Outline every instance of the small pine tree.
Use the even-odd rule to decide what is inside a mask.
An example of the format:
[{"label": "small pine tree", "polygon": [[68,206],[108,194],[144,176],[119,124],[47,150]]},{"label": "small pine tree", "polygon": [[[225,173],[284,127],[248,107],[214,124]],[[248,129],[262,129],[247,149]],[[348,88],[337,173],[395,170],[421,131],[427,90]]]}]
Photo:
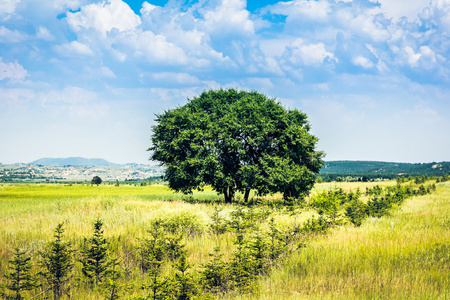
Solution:
[{"label": "small pine tree", "polygon": [[272,262],[272,265],[276,260],[281,254],[284,250],[280,245],[281,234],[279,230],[277,229],[275,225],[274,218],[271,218],[269,224],[269,235],[270,241],[268,247],[269,254],[269,258]]},{"label": "small pine tree", "polygon": [[259,275],[264,274],[268,267],[268,246],[264,239],[264,237],[259,230],[250,242],[248,246],[250,253],[251,258],[253,261],[254,274]]},{"label": "small pine tree", "polygon": [[175,263],[174,266],[177,272],[173,281],[173,285],[175,286],[175,299],[180,300],[184,300],[193,299],[198,293],[198,288],[196,282],[191,274],[187,272],[191,265],[187,263],[186,258],[186,252],[183,252],[180,258],[179,262]]},{"label": "small pine tree", "polygon": [[169,289],[167,280],[161,277],[162,268],[166,255],[167,247],[165,233],[162,228],[162,223],[160,220],[156,220],[152,225],[149,231],[151,238],[143,240],[143,244],[140,249],[143,260],[142,264],[143,268],[147,273],[150,280],[149,284],[144,284],[141,288],[150,290],[150,294],[148,298],[155,300],[164,298]]},{"label": "small pine tree", "polygon": [[209,262],[202,265],[203,269],[200,273],[201,283],[204,289],[213,293],[224,292],[228,290],[230,286],[229,285],[229,271],[226,264],[222,258],[223,254],[219,254],[221,249],[217,247],[214,250],[214,254],[208,254],[214,258]]},{"label": "small pine tree", "polygon": [[14,256],[9,262],[10,267],[11,271],[5,274],[5,277],[10,281],[6,284],[6,288],[12,292],[12,294],[7,294],[1,295],[8,299],[12,299],[17,300],[26,299],[22,296],[23,291],[27,291],[32,290],[38,287],[37,279],[35,275],[30,274],[31,268],[32,268],[31,257],[27,255],[26,251],[16,248],[14,252]]},{"label": "small pine tree", "polygon": [[103,281],[103,278],[108,267],[108,251],[107,247],[109,243],[106,238],[104,238],[102,229],[103,223],[99,218],[94,223],[94,233],[92,237],[88,239],[84,237],[84,244],[81,253],[82,273],[86,277],[93,283],[97,286],[101,282]]},{"label": "small pine tree", "polygon": [[254,268],[248,251],[246,251],[247,243],[242,232],[236,235],[236,239],[234,242],[237,246],[236,251],[232,254],[233,258],[230,262],[229,267],[230,276],[233,282],[235,288],[242,292],[248,292],[253,289],[254,271],[253,273]]},{"label": "small pine tree", "polygon": [[65,291],[67,294],[66,288],[68,280],[70,279],[74,264],[72,259],[74,251],[70,242],[63,241],[63,235],[64,231],[62,222],[56,227],[54,236],[55,240],[48,243],[44,251],[40,252],[41,257],[40,266],[44,269],[43,273],[53,293],[54,299],[56,300],[60,299]]},{"label": "small pine tree", "polygon": [[362,222],[367,216],[367,206],[365,203],[358,199],[354,199],[348,203],[348,205],[345,210],[345,214],[354,225],[358,227],[361,226]]},{"label": "small pine tree", "polygon": [[214,210],[212,216],[211,215],[212,224],[210,224],[210,228],[213,234],[214,233],[217,237],[221,234],[225,233],[227,229],[227,225],[223,217],[220,216],[221,209],[217,208],[219,207],[214,207]]},{"label": "small pine tree", "polygon": [[119,268],[120,266],[120,262],[118,258],[111,258],[108,264],[108,267],[105,272],[105,280],[100,284],[103,288],[105,299],[110,300],[115,300],[120,299],[122,286],[119,281],[122,275]]}]

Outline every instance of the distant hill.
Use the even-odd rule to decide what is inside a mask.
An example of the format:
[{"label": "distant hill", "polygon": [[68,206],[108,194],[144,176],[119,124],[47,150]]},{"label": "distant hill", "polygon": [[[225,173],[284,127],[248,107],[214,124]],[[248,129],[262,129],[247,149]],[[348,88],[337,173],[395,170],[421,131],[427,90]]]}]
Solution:
[{"label": "distant hill", "polygon": [[79,157],[71,157],[67,158],[42,158],[32,162],[30,164],[38,165],[55,166],[92,166],[96,167],[101,166],[110,166],[115,164],[99,158],[90,159]]},{"label": "distant hill", "polygon": [[399,175],[410,176],[419,176],[427,174],[428,175],[441,176],[450,173],[450,162],[414,163],[379,162],[377,161],[326,161],[320,172],[320,176],[334,175],[339,176],[364,176],[386,178],[392,178]]}]

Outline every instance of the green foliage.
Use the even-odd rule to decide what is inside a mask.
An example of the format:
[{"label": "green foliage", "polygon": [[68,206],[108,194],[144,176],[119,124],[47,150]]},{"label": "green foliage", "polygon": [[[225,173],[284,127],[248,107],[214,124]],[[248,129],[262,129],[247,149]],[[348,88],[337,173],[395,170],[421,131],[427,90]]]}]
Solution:
[{"label": "green foliage", "polygon": [[166,231],[173,234],[178,234],[190,236],[194,236],[201,233],[203,229],[201,228],[198,215],[192,213],[188,211],[183,211],[178,213],[168,216],[163,220],[159,220],[159,221],[164,229]]},{"label": "green foliage", "polygon": [[248,200],[250,190],[255,189],[259,195],[278,192],[282,192],[284,196],[297,198],[308,193],[314,183],[314,176],[323,164],[322,159],[323,153],[315,150],[318,139],[309,133],[310,129],[305,114],[297,110],[286,110],[276,101],[256,92],[230,90],[206,91],[183,106],[178,108],[169,110],[157,117],[152,136],[151,159],[159,161],[166,166],[166,177],[172,189],[185,193],[189,193],[206,185],[210,185],[219,193],[224,194],[225,202],[232,202],[237,191],[244,193],[244,201]]},{"label": "green foliage", "polygon": [[108,263],[108,267],[105,271],[105,280],[101,284],[104,293],[105,299],[110,300],[116,300],[121,298],[122,294],[122,284],[118,282],[122,276],[122,273],[120,269],[120,262],[118,258],[111,258]]},{"label": "green foliage", "polygon": [[268,270],[269,264],[269,246],[265,239],[265,235],[262,235],[260,231],[257,231],[253,237],[250,241],[247,246],[252,261],[253,269],[252,273],[257,275],[261,275],[265,274]]},{"label": "green foliage", "polygon": [[269,222],[269,237],[270,241],[268,246],[268,250],[269,254],[268,257],[271,261],[272,264],[274,264],[275,260],[283,253],[285,249],[284,248],[280,246],[280,242],[282,234],[281,233],[276,227],[275,225],[274,218],[272,217]]},{"label": "green foliage", "polygon": [[142,239],[140,244],[138,250],[140,257],[140,261],[141,271],[146,273],[151,271],[154,276],[156,276],[159,274],[160,268],[162,264],[166,254],[167,245],[166,242],[166,234],[163,229],[161,220],[155,220],[151,225],[149,232],[150,238]]},{"label": "green foliage", "polygon": [[210,225],[210,230],[217,236],[226,232],[228,227],[228,225],[226,221],[223,217],[220,216],[221,209],[220,209],[216,206],[215,205],[214,210],[211,219],[212,223]]},{"label": "green foliage", "polygon": [[4,275],[8,282],[5,287],[13,293],[9,294],[0,294],[0,296],[5,297],[5,299],[18,300],[25,299],[25,297],[21,294],[25,291],[29,291],[34,289],[38,287],[37,279],[36,275],[30,274],[32,268],[31,257],[27,255],[27,251],[16,248],[14,252],[13,257],[9,262],[10,271]]},{"label": "green foliage", "polygon": [[320,171],[320,176],[323,180],[328,182],[333,181],[337,181],[337,178],[341,178],[345,181],[358,181],[363,182],[372,181],[378,179],[390,179],[409,180],[409,176],[416,176],[420,182],[416,184],[423,183],[421,178],[428,177],[428,181],[430,176],[448,176],[450,169],[450,162],[414,163],[400,163],[388,162],[366,161],[326,161]]},{"label": "green foliage", "polygon": [[82,271],[83,275],[88,278],[90,282],[94,283],[96,285],[103,281],[105,273],[108,267],[108,248],[107,250],[108,243],[107,239],[103,235],[103,228],[102,230],[103,222],[98,218],[94,223],[94,235],[90,238],[84,238],[84,243],[81,252],[81,258],[80,260],[83,266]]},{"label": "green foliage", "polygon": [[141,258],[141,267],[142,271],[146,272],[149,279],[148,283],[142,285],[142,289],[151,291],[148,296],[151,299],[167,299],[173,292],[173,285],[170,279],[162,276],[162,269],[164,264],[168,259],[173,261],[178,259],[186,253],[183,251],[184,246],[180,244],[181,236],[176,237],[178,238],[169,237],[164,230],[164,223],[160,220],[155,220],[152,224],[150,230],[149,229],[150,238],[143,239],[139,248],[138,248]]},{"label": "green foliage", "polygon": [[229,264],[229,269],[230,279],[233,285],[232,284],[233,289],[237,289],[241,292],[249,292],[253,289],[254,285],[253,285],[255,278],[254,268],[252,260],[249,251],[247,251],[247,241],[246,241],[243,233],[238,233],[233,243],[237,246],[236,249],[232,254],[232,258]]},{"label": "green foliage", "polygon": [[47,281],[53,293],[54,299],[57,300],[61,298],[64,293],[68,293],[68,282],[71,278],[72,272],[74,266],[73,259],[74,250],[72,248],[72,243],[63,241],[63,235],[64,231],[62,222],[56,226],[54,237],[56,239],[46,244],[45,250],[40,252],[41,258],[40,264],[43,269],[43,274]]},{"label": "green foliage", "polygon": [[351,223],[358,227],[362,225],[362,221],[367,217],[367,211],[368,209],[366,204],[359,199],[356,198],[349,202],[346,208],[345,209],[345,216],[349,219]]},{"label": "green foliage", "polygon": [[179,262],[174,265],[176,272],[172,284],[174,287],[175,292],[174,293],[174,298],[178,300],[185,300],[194,299],[200,294],[199,288],[197,282],[193,277],[187,270],[192,266],[186,262],[186,254],[187,253],[183,252],[180,257]]},{"label": "green foliage", "polygon": [[93,184],[94,184],[98,185],[102,183],[102,179],[98,176],[94,176],[91,182]]},{"label": "green foliage", "polygon": [[348,195],[341,189],[333,189],[319,193],[311,198],[310,202],[313,207],[317,208],[317,210],[320,215],[324,214],[330,219],[332,224],[338,224],[341,216],[340,212],[341,208],[341,205],[347,202],[348,198],[354,198],[355,196],[353,193]]},{"label": "green foliage", "polygon": [[230,288],[230,276],[228,268],[228,264],[222,259],[223,255],[220,252],[220,248],[216,247],[214,250],[214,254],[210,254],[212,260],[206,263],[202,264],[203,269],[200,273],[200,280],[204,288],[205,289],[210,291],[213,293],[222,293],[228,291]]},{"label": "green foliage", "polygon": [[324,217],[320,216],[319,218],[311,218],[306,221],[301,228],[301,232],[307,235],[322,234],[327,232],[330,226],[330,224]]},{"label": "green foliage", "polygon": [[229,223],[230,228],[238,234],[241,234],[251,227],[255,225],[251,220],[251,213],[247,212],[242,206],[238,206],[235,210],[230,213],[231,219]]}]

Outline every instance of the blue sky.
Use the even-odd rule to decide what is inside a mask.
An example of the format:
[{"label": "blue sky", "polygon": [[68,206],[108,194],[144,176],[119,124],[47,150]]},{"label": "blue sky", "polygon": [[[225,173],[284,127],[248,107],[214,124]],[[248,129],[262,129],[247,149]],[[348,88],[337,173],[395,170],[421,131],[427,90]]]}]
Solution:
[{"label": "blue sky", "polygon": [[297,108],[308,114],[313,133],[320,138],[319,149],[327,153],[326,160],[375,160],[405,162],[450,161],[450,0],[320,0],[316,1],[170,0],[131,1],[113,0],[96,1],[78,0],[2,0],[0,6],[0,163],[29,162],[42,157],[58,157],[81,156],[89,158],[103,158],[116,163],[148,163],[151,130],[155,114],[184,103],[204,90],[230,87],[261,92],[276,98],[287,108]]}]

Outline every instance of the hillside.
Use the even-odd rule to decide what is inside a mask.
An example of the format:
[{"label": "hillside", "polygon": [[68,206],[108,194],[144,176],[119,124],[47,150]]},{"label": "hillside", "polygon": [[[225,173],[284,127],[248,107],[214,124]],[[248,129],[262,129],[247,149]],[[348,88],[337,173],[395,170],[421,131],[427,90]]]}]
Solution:
[{"label": "hillside", "polygon": [[379,162],[377,161],[326,161],[320,172],[320,176],[328,176],[332,175],[341,176],[364,176],[373,177],[392,178],[399,175],[408,176],[417,176],[426,175],[441,176],[450,173],[450,162],[414,163]]},{"label": "hillside", "polygon": [[104,166],[111,166],[116,164],[107,161],[103,159],[96,158],[90,159],[79,157],[71,157],[67,158],[42,158],[32,162],[30,164],[46,166],[56,166],[60,167],[65,166],[89,166],[93,167]]}]

